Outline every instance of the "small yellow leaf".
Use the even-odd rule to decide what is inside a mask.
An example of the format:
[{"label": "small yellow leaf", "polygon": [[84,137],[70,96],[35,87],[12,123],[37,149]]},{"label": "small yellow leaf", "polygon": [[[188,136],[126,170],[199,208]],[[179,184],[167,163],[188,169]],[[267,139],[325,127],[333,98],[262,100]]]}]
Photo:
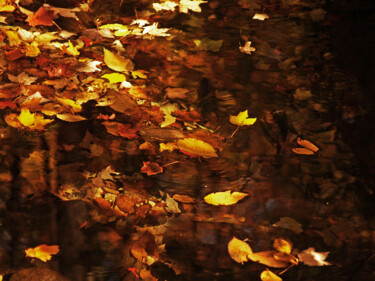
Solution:
[{"label": "small yellow leaf", "polygon": [[252,19],[257,20],[265,21],[263,20],[268,19],[269,19],[269,16],[266,14],[260,14],[256,13],[253,17]]},{"label": "small yellow leaf", "polygon": [[19,37],[17,32],[9,30],[6,30],[5,32],[8,38],[9,44],[11,46],[17,46],[21,44],[22,42],[22,41]]},{"label": "small yellow leaf", "polygon": [[76,46],[75,48],[69,39],[68,45],[69,43],[69,45],[66,49],[65,51],[70,55],[75,56],[77,56],[81,53],[77,50]]},{"label": "small yellow leaf", "polygon": [[177,147],[181,150],[190,153],[198,155],[209,158],[210,157],[218,157],[218,156],[214,148],[209,144],[201,140],[193,138],[184,138],[177,141]]},{"label": "small yellow leaf", "polygon": [[28,127],[29,126],[33,124],[34,124],[35,120],[35,115],[34,113],[30,113],[29,109],[22,108],[21,111],[20,115],[16,118],[21,122],[21,124]]},{"label": "small yellow leaf", "polygon": [[160,152],[162,152],[166,150],[171,152],[176,149],[178,149],[177,145],[174,143],[170,143],[170,142],[168,143],[161,143],[159,144],[160,148]]},{"label": "small yellow leaf", "polygon": [[30,248],[25,250],[26,256],[28,257],[37,258],[45,262],[49,260],[51,260],[52,256],[53,255],[57,254],[59,251],[59,246],[55,245],[49,246],[45,244],[41,245],[40,245],[34,248]]},{"label": "small yellow leaf", "polygon": [[133,62],[129,59],[123,57],[119,55],[115,54],[108,50],[104,48],[104,61],[109,68],[113,70],[121,72],[126,71],[132,71],[134,67]]},{"label": "small yellow leaf", "polygon": [[274,240],[273,246],[278,252],[283,253],[290,254],[292,250],[292,246],[291,243],[283,239],[279,238]]},{"label": "small yellow leaf", "polygon": [[252,125],[256,122],[257,118],[248,118],[248,111],[246,110],[242,112],[241,112],[236,116],[230,116],[230,123],[235,124],[233,125],[243,126],[248,125]]},{"label": "small yellow leaf", "polygon": [[239,263],[243,264],[243,263],[248,261],[249,260],[248,256],[250,255],[248,254],[252,254],[252,250],[250,246],[245,242],[236,238],[237,237],[233,237],[231,241],[228,244],[228,250],[229,254],[233,260]]},{"label": "small yellow leaf", "polygon": [[56,101],[57,99],[61,104],[69,107],[73,109],[74,112],[80,112],[82,109],[81,105],[79,104],[75,101],[68,99],[64,98],[60,98],[56,97]]},{"label": "small yellow leaf", "polygon": [[229,191],[212,193],[204,197],[204,201],[209,204],[214,205],[232,205],[236,203],[247,196],[248,196],[248,194],[240,192],[235,192],[231,193],[230,189]]},{"label": "small yellow leaf", "polygon": [[297,154],[306,155],[314,155],[314,151],[311,150],[306,148],[293,148],[292,151]]},{"label": "small yellow leaf", "polygon": [[267,269],[261,273],[260,277],[262,281],[282,281],[282,278],[281,278],[271,271]]},{"label": "small yellow leaf", "polygon": [[314,152],[316,152],[320,149],[315,145],[310,142],[311,141],[305,140],[298,138],[297,140],[297,144],[302,146]]},{"label": "small yellow leaf", "polygon": [[114,23],[116,24],[108,24],[100,26],[99,29],[108,29],[116,32],[113,33],[115,34],[113,35],[118,36],[120,37],[128,35],[131,31],[129,30],[127,26],[120,24]]},{"label": "small yellow leaf", "polygon": [[100,77],[107,79],[108,79],[110,84],[119,83],[120,83],[126,80],[126,76],[124,74],[118,73],[112,73],[108,74],[105,74]]},{"label": "small yellow leaf", "polygon": [[38,48],[37,44],[35,44],[31,43],[33,44],[27,45],[25,47],[25,55],[28,57],[35,57],[39,55],[41,53],[39,48]]},{"label": "small yellow leaf", "polygon": [[13,12],[15,9],[15,7],[11,5],[9,5],[3,4],[0,8],[0,12]]}]

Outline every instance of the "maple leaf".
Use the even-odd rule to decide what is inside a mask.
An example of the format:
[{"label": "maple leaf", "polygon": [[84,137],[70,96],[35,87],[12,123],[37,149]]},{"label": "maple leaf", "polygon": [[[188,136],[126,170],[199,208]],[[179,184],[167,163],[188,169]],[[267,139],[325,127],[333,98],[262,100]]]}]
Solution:
[{"label": "maple leaf", "polygon": [[251,41],[247,41],[244,46],[240,46],[239,48],[241,52],[251,55],[251,52],[254,52],[256,49],[252,47],[251,46],[252,42]]},{"label": "maple leaf", "polygon": [[17,117],[19,121],[20,121],[22,125],[27,126],[28,126],[32,125],[35,121],[35,115],[34,113],[30,113],[29,109],[22,108],[21,111],[20,115]]},{"label": "maple leaf", "polygon": [[147,173],[148,176],[153,175],[155,175],[163,172],[163,167],[159,166],[159,164],[157,163],[152,162],[148,161],[143,161],[143,167],[141,167],[141,173]]},{"label": "maple leaf", "polygon": [[209,144],[201,140],[193,138],[185,138],[177,140],[177,146],[180,150],[197,155],[198,155],[209,158],[212,157],[218,157],[218,156],[214,148]]},{"label": "maple leaf", "polygon": [[268,19],[269,19],[269,16],[266,14],[260,14],[256,13],[253,17],[252,19],[257,20],[265,21],[263,20]]},{"label": "maple leaf", "polygon": [[282,281],[282,278],[281,278],[274,273],[268,269],[267,269],[261,273],[260,277],[262,281]]},{"label": "maple leaf", "polygon": [[140,19],[136,19],[138,20],[133,20],[131,24],[132,25],[139,25],[137,26],[141,28],[147,24],[149,24],[149,21],[148,20]]},{"label": "maple leaf", "polygon": [[178,6],[178,4],[174,2],[170,1],[165,1],[167,2],[159,3],[153,3],[153,7],[156,12],[158,12],[162,10],[173,11],[175,10],[176,6]]},{"label": "maple leaf", "polygon": [[133,62],[129,59],[125,58],[110,51],[104,48],[104,61],[109,68],[113,70],[121,72],[126,71],[132,71],[134,67]]},{"label": "maple leaf", "polygon": [[309,247],[309,248],[303,251],[299,254],[298,255],[299,259],[305,264],[309,266],[320,266],[331,265],[331,263],[325,261],[329,253],[330,252],[315,252],[315,250],[313,247]]},{"label": "maple leaf", "polygon": [[19,76],[14,76],[10,74],[8,74],[8,78],[10,81],[25,85],[30,85],[35,82],[38,78],[39,77],[32,77],[27,74],[28,73],[23,72],[18,75]]},{"label": "maple leaf", "polygon": [[53,255],[57,254],[59,251],[59,246],[55,245],[49,246],[45,244],[43,244],[34,248],[30,248],[25,250],[26,256],[28,257],[37,258],[45,262],[49,260],[51,260],[52,256]]},{"label": "maple leaf", "polygon": [[188,13],[189,11],[190,10],[196,12],[201,12],[200,4],[207,3],[208,1],[190,0],[180,0],[179,5],[179,11],[182,13]]},{"label": "maple leaf", "polygon": [[48,26],[52,26],[53,25],[53,21],[54,11],[49,9],[43,8],[45,7],[40,7],[35,14],[33,13],[28,15],[28,17],[26,20],[29,24],[30,26],[34,27],[40,25]]},{"label": "maple leaf", "polygon": [[158,28],[158,23],[153,23],[153,24],[148,26],[144,26],[143,33],[142,31],[142,35],[147,35],[147,34],[152,36],[156,36],[167,37],[171,35],[166,32],[170,29],[168,28]]},{"label": "maple leaf", "polygon": [[219,205],[232,205],[236,203],[247,196],[248,196],[248,194],[240,192],[231,192],[229,189],[228,191],[222,192],[211,193],[204,197],[204,201],[209,204],[218,206]]},{"label": "maple leaf", "polygon": [[236,116],[230,116],[230,123],[235,124],[233,125],[241,126],[252,125],[256,122],[257,118],[248,118],[248,112],[246,109],[245,111],[241,112]]},{"label": "maple leaf", "polygon": [[131,128],[131,124],[125,124],[119,123],[118,126],[118,134],[123,137],[130,139],[134,139],[139,137],[137,133],[138,131],[137,129]]}]

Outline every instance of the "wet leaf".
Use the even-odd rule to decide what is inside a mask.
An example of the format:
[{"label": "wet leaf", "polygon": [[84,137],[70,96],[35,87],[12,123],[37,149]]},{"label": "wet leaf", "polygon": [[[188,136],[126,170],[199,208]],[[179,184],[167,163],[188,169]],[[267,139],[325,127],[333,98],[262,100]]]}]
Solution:
[{"label": "wet leaf", "polygon": [[180,5],[179,9],[181,13],[188,13],[189,11],[190,10],[194,12],[201,12],[201,9],[200,4],[207,3],[208,1],[190,0],[180,0],[179,7]]},{"label": "wet leaf", "polygon": [[204,197],[204,201],[209,204],[218,206],[219,205],[232,205],[236,203],[242,199],[248,196],[248,194],[240,192],[232,192],[228,190],[229,191],[212,193]]},{"label": "wet leaf", "polygon": [[243,264],[243,263],[248,261],[249,260],[248,255],[252,253],[252,250],[250,246],[245,242],[236,238],[237,237],[233,237],[231,241],[228,244],[228,250],[229,254],[233,260],[237,262]]},{"label": "wet leaf", "polygon": [[132,71],[134,67],[133,62],[129,59],[125,58],[110,51],[104,48],[104,61],[109,68],[116,71],[123,72],[128,71]]},{"label": "wet leaf", "polygon": [[315,152],[309,149],[305,148],[293,148],[292,151],[297,154],[306,155],[314,155],[315,153]]},{"label": "wet leaf", "polygon": [[277,239],[275,239],[273,245],[274,249],[281,253],[283,253],[290,254],[292,250],[292,246],[291,243],[283,239],[279,238]]},{"label": "wet leaf", "polygon": [[144,161],[143,164],[143,166],[141,168],[141,173],[147,173],[148,176],[153,175],[155,175],[163,172],[163,168],[157,163],[152,162],[148,161]]},{"label": "wet leaf", "polygon": [[302,146],[314,152],[320,151],[319,150],[319,148],[309,141],[308,140],[304,140],[299,138],[297,140],[297,144]]},{"label": "wet leaf", "polygon": [[187,195],[174,194],[172,197],[174,199],[179,202],[184,203],[194,203],[195,201],[195,199]]},{"label": "wet leaf", "polygon": [[29,109],[22,108],[21,111],[20,115],[18,116],[18,120],[20,121],[22,125],[27,126],[27,127],[33,125],[35,121],[35,115],[34,113],[30,113]]},{"label": "wet leaf", "polygon": [[135,239],[135,241],[131,248],[131,252],[134,257],[138,260],[149,265],[153,264],[155,262],[159,259],[159,254],[156,248],[155,236],[148,231],[146,231],[137,239]]},{"label": "wet leaf", "polygon": [[167,210],[168,211],[169,211],[173,213],[181,213],[181,210],[179,209],[178,202],[177,202],[171,197],[170,196],[168,193],[165,201],[167,205],[166,204]]},{"label": "wet leaf", "polygon": [[40,7],[35,14],[33,13],[28,15],[28,17],[26,20],[29,24],[30,26],[34,27],[39,25],[48,26],[52,26],[53,24],[53,19],[54,11],[47,9],[43,7]]},{"label": "wet leaf", "polygon": [[230,116],[230,123],[235,124],[233,125],[241,126],[252,125],[256,122],[257,118],[248,118],[248,112],[246,109],[245,111],[241,112],[236,116]]},{"label": "wet leaf", "polygon": [[43,244],[34,248],[30,248],[26,250],[25,251],[27,257],[37,258],[43,261],[44,262],[48,262],[46,261],[51,260],[52,256],[53,255],[57,254],[59,251],[59,246],[55,245],[49,246],[45,244]]},{"label": "wet leaf", "polygon": [[331,263],[325,261],[329,253],[330,252],[316,252],[314,248],[312,247],[309,248],[301,252],[298,256],[301,262],[302,262],[306,265],[311,266],[322,266],[331,265]]},{"label": "wet leaf", "polygon": [[261,273],[260,277],[262,281],[282,281],[282,278],[281,278],[274,273],[268,269],[267,269]]},{"label": "wet leaf", "polygon": [[269,19],[269,16],[266,14],[260,14],[256,13],[253,17],[252,19],[257,20],[264,21],[265,19]]},{"label": "wet leaf", "polygon": [[301,224],[292,218],[288,217],[283,217],[276,223],[272,225],[278,227],[279,227],[292,230],[297,233],[299,233],[303,232],[302,225],[303,224]]},{"label": "wet leaf", "polygon": [[111,74],[107,74],[100,76],[103,78],[108,79],[110,84],[119,83],[120,83],[126,80],[126,76],[124,74],[118,73],[109,73]]},{"label": "wet leaf", "polygon": [[181,150],[194,154],[209,158],[212,157],[218,157],[218,156],[214,148],[209,144],[201,140],[193,138],[185,138],[177,140],[177,147]]}]

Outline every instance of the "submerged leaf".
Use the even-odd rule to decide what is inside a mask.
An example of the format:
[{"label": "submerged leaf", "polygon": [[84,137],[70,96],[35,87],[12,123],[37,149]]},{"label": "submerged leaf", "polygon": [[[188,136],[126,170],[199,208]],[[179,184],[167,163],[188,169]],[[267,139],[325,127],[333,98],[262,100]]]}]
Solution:
[{"label": "submerged leaf", "polygon": [[300,260],[300,261],[309,266],[320,266],[331,265],[331,263],[325,261],[325,260],[330,252],[315,252],[315,249],[312,247],[310,247],[299,254],[298,256]]},{"label": "submerged leaf", "polygon": [[240,192],[233,192],[233,193],[229,190],[227,190],[229,191],[212,193],[204,197],[204,201],[209,204],[214,205],[232,205],[236,203],[247,196],[248,196],[248,194]]}]

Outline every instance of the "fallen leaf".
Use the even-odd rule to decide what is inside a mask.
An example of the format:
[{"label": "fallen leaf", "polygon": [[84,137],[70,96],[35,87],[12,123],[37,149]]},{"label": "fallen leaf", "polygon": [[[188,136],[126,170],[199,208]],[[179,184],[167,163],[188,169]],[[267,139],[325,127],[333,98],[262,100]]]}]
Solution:
[{"label": "fallen leaf", "polygon": [[202,156],[207,158],[214,157],[218,157],[218,156],[214,148],[209,144],[201,140],[193,138],[182,138],[184,139],[179,139],[176,144],[179,149],[193,154]]},{"label": "fallen leaf", "polygon": [[263,251],[255,253],[249,253],[248,258],[254,262],[257,262],[265,265],[271,267],[278,268],[282,268],[286,267],[290,264],[291,260],[291,258],[288,254],[286,259],[280,259],[278,253],[278,252],[272,250],[270,251]]},{"label": "fallen leaf", "polygon": [[171,152],[176,149],[178,149],[177,145],[174,143],[160,143],[159,146],[160,152],[166,151],[170,151]]},{"label": "fallen leaf", "polygon": [[282,281],[282,278],[281,278],[274,273],[268,269],[267,269],[261,273],[260,277],[262,281]]},{"label": "fallen leaf", "polygon": [[112,31],[116,31],[114,33],[115,36],[122,37],[127,35],[131,33],[127,26],[120,24],[117,23],[113,24],[109,24],[103,25],[99,27],[100,31],[102,29],[107,29]]},{"label": "fallen leaf", "polygon": [[297,144],[306,148],[314,152],[320,151],[319,150],[319,148],[315,145],[310,142],[311,141],[305,140],[298,138],[297,140]]},{"label": "fallen leaf", "polygon": [[158,12],[162,10],[173,11],[175,10],[176,6],[180,6],[176,3],[171,1],[165,1],[167,2],[159,3],[153,3],[153,7],[156,12]]},{"label": "fallen leaf", "polygon": [[92,72],[101,71],[101,69],[97,67],[97,66],[101,64],[103,62],[97,61],[89,61],[82,63],[77,69],[77,71],[82,72]]},{"label": "fallen leaf", "polygon": [[78,115],[71,114],[67,113],[63,113],[65,114],[56,114],[56,117],[61,120],[68,122],[78,122],[82,121],[87,120],[85,117]]},{"label": "fallen leaf", "polygon": [[252,250],[250,246],[245,242],[236,238],[237,237],[233,237],[231,241],[228,244],[228,250],[229,254],[233,260],[237,262],[243,264],[243,263],[248,261],[249,260],[248,255],[252,253]]},{"label": "fallen leaf", "polygon": [[131,248],[131,252],[134,257],[138,260],[149,265],[151,265],[159,259],[159,254],[156,248],[155,236],[148,231],[146,231],[137,239],[135,239],[135,241]]},{"label": "fallen leaf", "polygon": [[273,245],[274,249],[281,253],[283,253],[290,254],[292,250],[292,246],[291,243],[283,239],[279,238],[277,239],[275,239]]},{"label": "fallen leaf", "polygon": [[180,0],[179,7],[179,11],[182,13],[188,13],[189,11],[190,10],[196,12],[201,12],[200,4],[207,3],[208,1],[190,0]]},{"label": "fallen leaf", "polygon": [[213,40],[208,38],[204,38],[201,40],[194,40],[195,45],[201,50],[205,50],[209,51],[218,52],[222,46],[223,40]]},{"label": "fallen leaf", "polygon": [[302,225],[303,224],[301,224],[292,218],[288,217],[283,217],[276,223],[272,225],[278,227],[279,227],[292,230],[297,233],[299,233],[303,232]]},{"label": "fallen leaf", "polygon": [[34,27],[40,25],[47,26],[51,26],[53,25],[53,21],[54,11],[47,9],[43,7],[40,7],[35,14],[33,13],[28,15],[28,17],[26,20],[26,22],[28,22],[30,26]]},{"label": "fallen leaf", "polygon": [[297,154],[306,155],[314,155],[315,153],[315,152],[309,149],[305,148],[293,148],[292,151]]},{"label": "fallen leaf", "polygon": [[174,199],[179,202],[184,203],[194,203],[195,201],[195,199],[187,195],[174,194],[172,197]]},{"label": "fallen leaf", "polygon": [[120,83],[126,80],[126,76],[124,74],[118,73],[111,73],[109,74],[105,74],[100,77],[107,79],[107,81],[108,79],[110,84]]},{"label": "fallen leaf", "polygon": [[143,166],[141,168],[141,173],[147,173],[148,176],[153,175],[155,175],[163,172],[163,167],[159,166],[159,164],[157,163],[152,162],[148,161],[143,161]]},{"label": "fallen leaf", "polygon": [[311,266],[322,266],[331,265],[331,263],[325,261],[329,253],[330,252],[315,252],[315,250],[313,247],[309,247],[309,248],[301,252],[298,256],[301,262],[302,262],[306,265]]},{"label": "fallen leaf", "polygon": [[134,67],[133,62],[129,59],[125,58],[110,51],[104,48],[104,61],[109,68],[113,70],[121,72],[126,71],[132,71]]},{"label": "fallen leaf", "polygon": [[236,203],[247,196],[248,196],[248,194],[240,192],[231,192],[230,190],[223,192],[218,192],[209,194],[204,197],[204,201],[209,204],[218,206],[219,205],[232,205]]},{"label": "fallen leaf", "polygon": [[241,52],[251,55],[251,52],[254,52],[256,49],[253,47],[251,47],[252,42],[251,41],[247,41],[244,46],[240,46],[239,48]]},{"label": "fallen leaf", "polygon": [[22,40],[18,37],[18,33],[14,31],[10,30],[5,30],[5,32],[8,38],[9,46],[19,46],[22,42]]},{"label": "fallen leaf", "polygon": [[266,14],[260,14],[256,13],[253,17],[252,19],[257,20],[265,21],[263,20],[268,19],[269,19],[269,16]]},{"label": "fallen leaf", "polygon": [[137,269],[133,267],[134,268],[128,268],[126,269],[133,273],[135,277],[140,278],[140,276],[138,275],[136,271]]},{"label": "fallen leaf", "polygon": [[10,81],[25,85],[30,85],[35,82],[38,78],[39,77],[33,77],[28,75],[27,73],[23,72],[16,76],[9,74],[8,73],[8,78]]},{"label": "fallen leaf", "polygon": [[235,124],[233,125],[243,126],[248,125],[252,125],[256,122],[257,118],[248,118],[248,111],[246,110],[242,112],[241,112],[236,116],[234,116],[230,115],[230,120],[229,118],[230,123]]},{"label": "fallen leaf", "polygon": [[117,125],[118,130],[118,134],[123,137],[130,139],[134,139],[139,137],[138,133],[137,135],[138,130],[133,128],[131,128],[131,124],[126,124],[118,123],[118,127]]},{"label": "fallen leaf", "polygon": [[165,201],[166,201],[167,212],[168,211],[169,211],[173,213],[181,213],[181,210],[179,209],[178,202],[177,202],[171,197],[170,196],[168,193]]},{"label": "fallen leaf", "polygon": [[60,8],[51,6],[47,4],[44,4],[43,7],[44,7],[63,17],[74,18],[75,20],[79,20],[79,19],[75,13],[78,12],[82,11],[81,10],[79,7],[73,8]]},{"label": "fallen leaf", "polygon": [[55,245],[49,246],[45,244],[43,244],[34,248],[30,248],[25,250],[26,256],[28,257],[37,258],[45,262],[49,260],[51,260],[52,256],[53,255],[57,254],[59,251],[59,246]]},{"label": "fallen leaf", "polygon": [[176,99],[181,98],[179,99],[184,99],[186,98],[186,94],[190,91],[188,89],[180,88],[174,88],[168,87],[166,90],[166,94],[168,98],[172,99]]},{"label": "fallen leaf", "polygon": [[35,120],[35,115],[34,113],[30,113],[29,109],[22,108],[21,111],[21,112],[17,119],[21,122],[21,124],[28,127],[29,126],[33,124],[34,124]]}]

